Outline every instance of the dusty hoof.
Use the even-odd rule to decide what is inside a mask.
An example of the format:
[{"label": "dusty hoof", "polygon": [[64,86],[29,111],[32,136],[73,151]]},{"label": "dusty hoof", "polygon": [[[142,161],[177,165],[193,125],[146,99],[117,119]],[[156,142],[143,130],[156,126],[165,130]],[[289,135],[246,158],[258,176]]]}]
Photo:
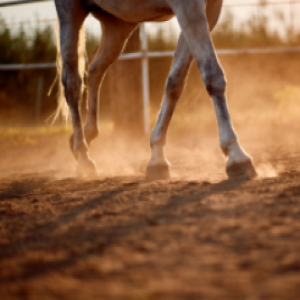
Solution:
[{"label": "dusty hoof", "polygon": [[229,179],[232,180],[240,179],[249,180],[256,177],[258,175],[257,174],[251,160],[246,162],[231,165],[231,166],[226,168],[226,171]]},{"label": "dusty hoof", "polygon": [[77,168],[77,173],[78,177],[83,178],[93,178],[98,176],[95,163],[91,160],[87,160],[86,158],[86,160],[79,162]]},{"label": "dusty hoof", "polygon": [[169,180],[170,178],[170,171],[168,166],[147,166],[146,173],[146,178],[149,180]]}]

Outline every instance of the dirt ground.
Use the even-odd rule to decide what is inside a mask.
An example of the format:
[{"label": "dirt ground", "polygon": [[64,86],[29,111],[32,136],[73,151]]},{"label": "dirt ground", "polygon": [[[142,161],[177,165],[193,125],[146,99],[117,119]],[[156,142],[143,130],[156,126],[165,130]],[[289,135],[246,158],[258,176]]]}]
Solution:
[{"label": "dirt ground", "polygon": [[148,140],[124,146],[121,142],[110,140],[108,136],[100,136],[92,146],[92,154],[100,170],[98,179],[80,180],[75,177],[75,162],[69,151],[66,133],[44,134],[3,135],[0,140],[1,151],[0,162],[0,300],[17,299],[43,300],[58,299],[188,299],[295,300],[300,299],[300,145],[298,141],[298,130],[273,130],[267,133],[255,127],[251,132],[240,132],[241,143],[253,157],[260,176],[254,181],[227,181],[224,169],[225,164],[215,134],[205,136],[201,133],[188,138],[170,138],[167,154],[172,164],[172,180],[148,182],[143,178],[144,169],[149,157]]}]

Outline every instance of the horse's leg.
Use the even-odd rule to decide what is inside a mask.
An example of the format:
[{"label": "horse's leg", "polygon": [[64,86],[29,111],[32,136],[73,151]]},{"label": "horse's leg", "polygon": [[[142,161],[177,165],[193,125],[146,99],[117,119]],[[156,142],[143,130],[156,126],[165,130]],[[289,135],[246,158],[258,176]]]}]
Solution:
[{"label": "horse's leg", "polygon": [[78,53],[79,31],[88,13],[82,5],[80,1],[63,1],[55,0],[60,26],[60,41],[63,66],[62,73],[62,83],[63,83],[66,100],[69,107],[72,119],[74,133],[73,152],[78,161],[78,165],[77,170],[80,175],[91,174],[95,174],[96,170],[94,162],[90,159],[86,142],[84,136],[80,108],[80,103],[82,83],[82,79],[79,74],[78,67]]},{"label": "horse's leg", "polygon": [[95,138],[96,138],[99,132],[98,119],[99,108],[98,91],[107,69],[120,55],[129,36],[137,26],[137,23],[129,23],[121,20],[111,15],[104,13],[98,13],[93,15],[100,20],[102,28],[102,35],[100,43],[90,59],[88,74],[88,98],[89,108],[86,123],[84,128],[86,140],[88,144]]},{"label": "horse's leg", "polygon": [[168,0],[169,3],[176,15],[183,32],[183,34],[191,52],[193,55],[199,68],[208,92],[213,100],[216,113],[221,147],[224,153],[228,158],[226,169],[229,178],[234,178],[238,177],[245,178],[251,178],[257,176],[252,163],[251,157],[243,150],[239,144],[237,136],[232,125],[227,107],[225,93],[226,83],[223,71],[217,59],[216,54],[211,39],[207,23],[204,0],[187,0],[183,1],[177,0]]},{"label": "horse's leg", "polygon": [[164,150],[168,128],[176,105],[183,91],[191,62],[193,58],[182,34],[181,33],[175,54],[172,68],[167,81],[165,93],[163,100],[161,109],[154,129],[151,136],[150,142],[152,154],[151,158],[147,166],[147,179],[169,179],[169,165],[170,165],[165,156]]}]

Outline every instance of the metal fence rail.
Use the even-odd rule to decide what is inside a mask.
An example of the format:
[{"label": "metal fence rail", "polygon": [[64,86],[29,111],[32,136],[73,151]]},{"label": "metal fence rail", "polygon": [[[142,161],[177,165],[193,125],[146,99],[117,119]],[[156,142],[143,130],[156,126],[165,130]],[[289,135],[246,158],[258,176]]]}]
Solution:
[{"label": "metal fence rail", "polygon": [[25,4],[34,3],[47,1],[49,0],[18,0],[16,1],[0,2],[0,7],[4,7],[16,5]]},{"label": "metal fence rail", "polygon": [[[142,63],[143,98],[144,126],[144,131],[147,135],[150,131],[149,116],[149,106],[150,102],[149,89],[149,72],[148,59],[154,58],[173,57],[175,51],[159,52],[148,52],[146,32],[144,22],[141,25],[141,52],[124,54],[119,57],[119,60],[129,60],[140,59]],[[279,48],[269,48],[247,49],[230,49],[218,50],[216,51],[218,55],[230,55],[253,54],[260,54],[293,53],[300,53],[300,47],[281,47]],[[40,63],[38,64],[0,64],[0,71],[30,70],[37,69],[42,69],[55,68],[57,63]],[[256,6],[276,5],[283,4],[295,4],[300,3],[300,0],[291,0],[289,1],[270,1],[262,3],[258,3],[248,2],[223,5],[227,7]],[[0,2],[0,7],[32,3],[43,2],[48,0],[14,0],[16,1]],[[42,20],[45,21],[55,21],[51,19],[52,20]],[[39,85],[38,92],[40,89]]]},{"label": "metal fence rail", "polygon": [[7,71],[24,70],[43,69],[55,68],[56,67],[56,63],[38,63],[34,64],[34,63],[32,64],[0,64],[0,71]]},{"label": "metal fence rail", "polygon": [[[148,60],[152,58],[157,58],[174,57],[174,51],[158,52],[147,52],[147,38],[144,23],[141,26],[141,52],[124,54],[119,57],[119,60],[129,60],[142,59],[142,71],[143,93],[143,103],[144,125],[144,130],[145,134],[149,134],[150,130],[149,112],[150,98],[149,71]],[[278,48],[267,48],[245,49],[225,49],[216,51],[218,55],[234,55],[257,54],[268,54],[291,53],[300,53],[300,47],[282,47]],[[47,69],[56,67],[56,63],[40,63],[36,64],[0,64],[0,71],[30,70],[37,69]],[[38,96],[37,104],[40,102],[40,96]]]},{"label": "metal fence rail", "polygon": [[[232,55],[255,54],[269,54],[300,53],[300,47],[280,47],[276,48],[260,48],[238,49],[224,49],[216,50],[217,55],[222,56]],[[140,59],[161,58],[168,58],[173,57],[175,52],[173,51],[158,52],[154,52],[142,51],[143,52],[130,53],[124,54],[119,57],[119,60],[131,60]],[[31,64],[0,64],[0,71],[30,70],[37,69],[42,69],[55,68],[57,63],[33,63]]]}]

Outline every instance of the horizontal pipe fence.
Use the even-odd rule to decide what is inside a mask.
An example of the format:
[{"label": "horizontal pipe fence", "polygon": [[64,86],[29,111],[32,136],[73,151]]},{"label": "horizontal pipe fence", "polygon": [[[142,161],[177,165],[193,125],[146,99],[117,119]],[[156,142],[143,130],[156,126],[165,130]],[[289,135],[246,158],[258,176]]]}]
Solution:
[{"label": "horizontal pipe fence", "polygon": [[[148,60],[154,58],[162,58],[173,57],[175,52],[174,51],[158,52],[151,52],[147,51],[147,40],[145,28],[145,24],[141,24],[141,52],[124,54],[119,57],[119,60],[131,60],[140,59],[142,62],[142,71],[143,93],[143,100],[144,126],[144,130],[145,134],[149,134],[150,130],[149,112],[150,98],[149,75],[149,71]],[[216,52],[218,56],[227,55],[234,55],[257,54],[269,54],[292,53],[300,53],[300,47],[281,47],[277,48],[267,48],[245,49],[227,49],[217,50]],[[39,63],[35,64],[0,64],[0,71],[30,70],[39,69],[47,69],[56,67],[56,63]],[[37,98],[37,102],[40,102],[39,95]]]},{"label": "horizontal pipe fence", "polygon": [[[268,54],[300,53],[300,47],[280,47],[276,48],[270,48],[236,49],[228,49],[216,50],[217,55],[221,56],[230,55],[256,54]],[[124,54],[119,57],[119,60],[128,60],[143,59],[158,58],[162,58],[173,57],[175,52],[174,51],[156,52],[151,52],[143,51],[140,52]],[[31,64],[0,64],[0,71],[28,70],[38,69],[42,69],[55,68],[57,63],[33,63]]]},{"label": "horizontal pipe fence", "polygon": [[[144,23],[142,23],[140,32],[141,36],[141,52],[133,53],[127,53],[120,56],[118,60],[130,60],[141,59],[143,90],[143,96],[144,130],[145,134],[149,134],[150,130],[149,117],[149,104],[150,100],[149,91],[149,70],[148,59],[155,58],[174,57],[174,51],[160,52],[150,52],[146,50],[148,49],[146,32]],[[254,54],[265,54],[288,53],[300,53],[300,47],[282,47],[278,48],[269,48],[247,49],[231,49],[217,50],[217,55],[231,55]],[[29,70],[55,68],[57,63],[51,63],[25,64],[0,64],[0,71]],[[260,3],[246,2],[237,4],[231,4],[223,5],[226,7],[259,6],[263,7],[269,5],[292,4],[296,4],[300,3],[300,0],[292,0],[288,1],[271,1]],[[0,7],[5,7],[15,5],[42,2],[49,0],[16,0],[0,3]],[[37,107],[40,107],[40,92],[42,79],[40,77],[37,96]],[[55,19],[44,20],[48,22],[56,21]]]}]

